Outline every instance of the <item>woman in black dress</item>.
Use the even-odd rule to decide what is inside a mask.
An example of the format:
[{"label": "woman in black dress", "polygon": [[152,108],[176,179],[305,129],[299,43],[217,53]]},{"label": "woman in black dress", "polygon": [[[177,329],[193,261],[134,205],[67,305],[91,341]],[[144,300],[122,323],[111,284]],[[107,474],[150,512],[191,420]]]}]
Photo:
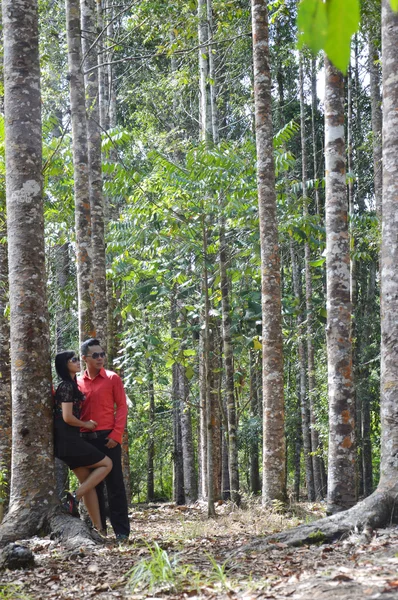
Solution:
[{"label": "woman in black dress", "polygon": [[55,456],[65,462],[75,474],[81,484],[73,495],[68,493],[67,498],[67,508],[71,514],[78,515],[78,503],[82,497],[94,526],[101,531],[101,520],[97,494],[95,486],[103,480],[112,468],[112,460],[102,452],[80,437],[80,427],[91,430],[98,424],[94,421],[80,421],[80,407],[84,400],[84,396],[77,386],[76,375],[81,369],[80,362],[74,351],[66,351],[57,354],[55,358],[55,366],[57,374],[62,380],[55,393],[54,413],[55,447]]}]

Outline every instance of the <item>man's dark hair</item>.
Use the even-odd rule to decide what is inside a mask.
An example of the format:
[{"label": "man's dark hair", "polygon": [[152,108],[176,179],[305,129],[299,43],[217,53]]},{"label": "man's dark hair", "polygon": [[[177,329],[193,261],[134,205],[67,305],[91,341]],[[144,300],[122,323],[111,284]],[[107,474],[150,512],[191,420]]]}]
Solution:
[{"label": "man's dark hair", "polygon": [[84,341],[81,345],[80,351],[82,356],[86,356],[88,352],[89,347],[94,346],[101,346],[101,344],[99,340],[95,338],[88,338],[90,339]]},{"label": "man's dark hair", "polygon": [[69,381],[71,378],[67,365],[68,361],[77,354],[72,350],[67,350],[69,351],[65,351],[58,353],[55,357],[55,368],[58,375],[63,381]]}]

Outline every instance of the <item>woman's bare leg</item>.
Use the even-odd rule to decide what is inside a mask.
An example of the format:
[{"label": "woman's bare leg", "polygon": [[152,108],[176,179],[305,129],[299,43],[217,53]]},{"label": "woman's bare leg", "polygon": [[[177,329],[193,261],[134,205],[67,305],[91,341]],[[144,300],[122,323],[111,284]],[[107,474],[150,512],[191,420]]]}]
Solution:
[{"label": "woman's bare leg", "polygon": [[102,524],[101,520],[97,493],[94,487],[103,480],[112,468],[112,461],[106,456],[103,460],[93,465],[86,467],[79,467],[73,470],[81,484],[76,491],[76,497],[78,501],[83,497],[84,503],[86,507],[93,524],[98,530],[102,530]]}]

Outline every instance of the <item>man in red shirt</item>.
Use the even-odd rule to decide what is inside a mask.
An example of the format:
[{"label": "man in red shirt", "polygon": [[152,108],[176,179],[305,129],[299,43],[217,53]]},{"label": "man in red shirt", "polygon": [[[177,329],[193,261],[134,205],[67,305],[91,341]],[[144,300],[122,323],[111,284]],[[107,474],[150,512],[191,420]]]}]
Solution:
[{"label": "man in red shirt", "polygon": [[[128,509],[121,462],[121,443],[128,410],[122,381],[117,374],[104,368],[105,353],[97,339],[91,338],[81,344],[81,355],[86,364],[87,369],[78,379],[78,386],[85,396],[81,411],[81,420],[93,420],[97,422],[97,426],[94,431],[82,430],[80,435],[111,458],[114,466],[105,480],[109,504],[110,518],[117,540],[128,539],[130,528],[128,516]],[[103,526],[106,530],[106,522],[102,489],[99,485],[98,493]]]}]

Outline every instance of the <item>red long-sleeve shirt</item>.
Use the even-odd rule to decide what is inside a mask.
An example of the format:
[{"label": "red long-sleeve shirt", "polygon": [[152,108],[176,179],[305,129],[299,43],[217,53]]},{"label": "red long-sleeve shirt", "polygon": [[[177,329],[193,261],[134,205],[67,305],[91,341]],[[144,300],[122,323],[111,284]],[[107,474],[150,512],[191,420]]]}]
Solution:
[{"label": "red long-sleeve shirt", "polygon": [[[125,393],[122,381],[116,373],[101,368],[98,374],[91,380],[87,370],[77,380],[79,388],[85,395],[85,400],[82,404],[81,413],[81,420],[93,420],[98,423],[95,430],[112,430],[108,437],[121,444],[124,428],[126,423],[128,410]],[[82,428],[81,431],[90,431]]]}]

